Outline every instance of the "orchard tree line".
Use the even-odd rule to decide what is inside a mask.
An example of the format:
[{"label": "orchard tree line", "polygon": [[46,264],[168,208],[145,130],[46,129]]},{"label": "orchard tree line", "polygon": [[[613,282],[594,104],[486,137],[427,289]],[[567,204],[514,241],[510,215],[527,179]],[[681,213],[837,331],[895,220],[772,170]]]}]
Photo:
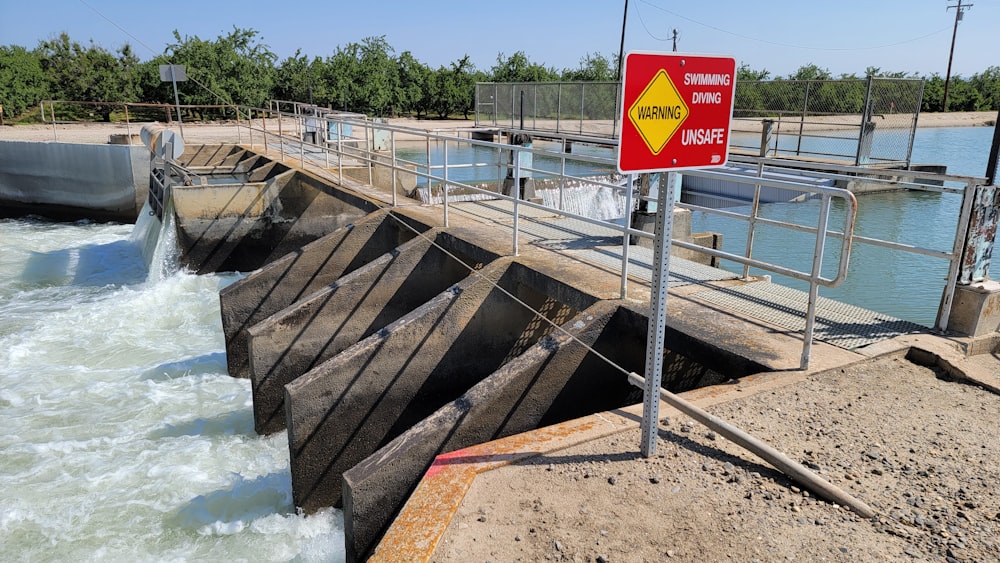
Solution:
[{"label": "orchard tree line", "polygon": [[[468,116],[473,111],[475,82],[615,81],[618,77],[617,56],[585,54],[577,68],[558,70],[533,61],[521,50],[510,55],[498,54],[495,64],[487,70],[477,69],[467,55],[436,69],[417,60],[410,50],[397,54],[383,35],[337,47],[328,57],[306,56],[299,51],[280,62],[256,30],[235,28],[211,41],[174,32],[174,41],[162,54],[142,62],[127,43],[114,52],[92,42],[84,46],[65,34],[41,42],[33,49],[15,45],[0,46],[0,100],[6,116],[15,118],[36,112],[41,100],[67,100],[96,103],[91,111],[107,121],[122,103],[172,104],[174,98],[171,84],[160,81],[160,64],[185,64],[189,80],[180,88],[180,103],[193,106],[230,105],[265,107],[270,99],[290,100],[376,116]],[[780,89],[768,84],[803,80],[857,79],[857,75],[832,76],[828,70],[809,64],[786,77],[772,77],[768,71],[742,66],[738,72],[738,84],[762,80],[762,86],[737,93],[737,105],[749,109],[778,103],[792,111],[801,107],[801,93],[791,88]],[[1000,67],[993,66],[969,78],[952,77],[949,88],[948,111],[979,111],[1000,109]],[[925,78],[922,111],[942,111],[944,80],[938,73]],[[853,107],[857,92],[823,86],[830,103]],[[913,74],[886,72],[869,66],[865,75],[895,78],[921,78]]]},{"label": "orchard tree line", "polygon": [[417,117],[462,115],[466,117],[473,111],[475,82],[492,81],[613,80],[617,77],[616,65],[602,54],[586,55],[578,68],[560,71],[532,62],[522,50],[510,55],[499,54],[495,65],[486,71],[476,69],[467,55],[436,69],[421,62],[408,50],[398,54],[382,35],[339,47],[327,57],[308,57],[299,51],[280,62],[255,30],[237,28],[210,41],[173,32],[174,41],[162,54],[142,62],[128,44],[113,52],[97,44],[82,45],[64,33],[54,39],[42,41],[32,50],[16,45],[0,46],[0,100],[6,115],[16,117],[36,110],[42,100],[62,100],[109,103],[94,106],[105,121],[123,103],[171,104],[174,100],[172,85],[160,80],[159,66],[165,64],[185,64],[188,81],[180,85],[180,104],[198,106],[232,104],[264,108],[271,99],[307,102],[326,107],[378,116],[412,115]]}]

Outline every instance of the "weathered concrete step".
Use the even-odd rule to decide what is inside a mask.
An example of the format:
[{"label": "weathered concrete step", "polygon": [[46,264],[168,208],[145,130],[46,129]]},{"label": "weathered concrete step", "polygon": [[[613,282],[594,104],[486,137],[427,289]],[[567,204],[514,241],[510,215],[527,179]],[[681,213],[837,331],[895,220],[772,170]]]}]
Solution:
[{"label": "weathered concrete step", "polygon": [[[441,231],[432,230],[382,255],[249,328],[247,334],[256,431],[263,434],[284,430],[283,386],[309,370],[410,312],[470,274],[472,265],[490,263],[500,255]],[[342,258],[343,252],[338,250],[334,255]]]}]

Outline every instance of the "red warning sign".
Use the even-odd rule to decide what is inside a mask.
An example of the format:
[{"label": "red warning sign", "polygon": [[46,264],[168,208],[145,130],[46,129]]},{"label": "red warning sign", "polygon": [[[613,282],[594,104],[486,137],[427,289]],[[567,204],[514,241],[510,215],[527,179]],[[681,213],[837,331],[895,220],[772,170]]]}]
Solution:
[{"label": "red warning sign", "polygon": [[736,76],[736,61],[730,57],[714,57],[672,53],[666,54],[630,52],[624,62],[621,133],[617,168],[623,173],[714,167],[724,165],[727,160]]}]

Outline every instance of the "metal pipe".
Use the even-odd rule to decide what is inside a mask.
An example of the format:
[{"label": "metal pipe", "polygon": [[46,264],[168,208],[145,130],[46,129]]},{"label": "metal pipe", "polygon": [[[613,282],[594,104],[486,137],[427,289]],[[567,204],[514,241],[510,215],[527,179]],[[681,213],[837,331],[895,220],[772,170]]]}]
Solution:
[{"label": "metal pipe", "polygon": [[[876,515],[875,511],[865,503],[830,483],[768,444],[747,433],[735,426],[705,411],[667,390],[660,388],[660,399],[685,414],[701,423],[727,439],[756,455],[801,485],[823,498],[846,507],[863,518],[871,518]],[[629,382],[641,388],[646,387],[646,381],[636,373],[632,372],[628,374]]]}]

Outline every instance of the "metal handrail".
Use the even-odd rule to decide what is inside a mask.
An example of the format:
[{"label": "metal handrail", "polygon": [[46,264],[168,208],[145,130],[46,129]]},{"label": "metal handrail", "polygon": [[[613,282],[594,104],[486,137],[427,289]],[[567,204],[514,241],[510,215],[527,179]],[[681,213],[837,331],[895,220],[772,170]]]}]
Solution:
[{"label": "metal handrail", "polygon": [[[797,163],[759,157],[732,156],[731,162],[758,166],[756,175],[739,175],[717,170],[686,171],[684,175],[716,178],[755,186],[755,201],[762,186],[796,191],[822,200],[818,224],[828,222],[831,199],[840,197],[845,203],[844,223],[831,230],[828,225],[802,225],[759,217],[759,201],[753,202],[749,214],[679,203],[679,207],[748,221],[748,250],[743,256],[675,240],[673,245],[744,265],[744,277],[751,267],[807,282],[810,286],[810,304],[806,319],[808,328],[813,318],[817,286],[836,287],[846,276],[853,242],[862,243],[947,260],[953,273],[957,272],[964,236],[962,228],[971,212],[969,195],[981,178],[903,170],[887,170],[818,163]],[[765,170],[794,169],[807,176],[835,180],[850,180],[862,176],[873,183],[891,183],[904,188],[963,194],[962,210],[952,251],[944,251],[853,234],[858,201],[846,190],[824,186],[809,186],[763,177]],[[513,206],[512,252],[516,255],[518,250],[522,206],[544,210],[586,223],[621,232],[624,240],[631,236],[652,238],[652,234],[631,227],[628,220],[622,225],[587,217],[510,196],[449,177],[449,171],[476,167],[478,163],[433,163],[431,158],[424,164],[397,158],[393,149],[391,158],[373,153],[370,143],[362,147],[345,146],[344,135],[322,147],[286,137],[250,122],[240,124],[254,132],[263,132],[265,137],[278,138],[283,151],[286,142],[298,145],[301,162],[305,165],[306,145],[312,155],[325,154],[328,166],[331,158],[336,158],[342,179],[345,158],[363,167],[387,166],[395,171],[402,170],[423,180],[432,188],[436,182],[442,193],[443,218],[447,227],[453,190],[457,189],[508,202]],[[443,142],[446,159],[449,143],[477,146],[498,153],[497,161],[484,165],[498,168],[498,182],[509,170],[518,186],[524,173],[557,179],[561,188],[567,179],[580,179],[565,173],[566,160],[581,161],[613,170],[615,161],[601,156],[572,154],[535,147],[531,149],[496,142],[461,138],[445,132],[390,125],[352,117],[337,119],[339,132],[343,126],[363,128],[366,140],[370,129],[388,131],[395,150],[397,136],[406,135],[421,139],[430,147],[431,142]],[[752,239],[759,226],[779,227],[816,235],[818,252],[824,252],[827,237],[839,240],[840,256],[835,276],[822,276],[822,253],[809,272],[755,259],[752,255]],[[520,166],[519,153],[525,150],[560,161],[560,171]],[[949,275],[936,325],[941,330],[945,328],[955,287],[955,275]],[[592,185],[624,191],[626,201],[632,201],[633,176],[624,186],[599,179],[587,180]],[[938,186],[916,183],[921,179],[963,183],[962,187]],[[627,295],[628,258],[622,258],[622,297]],[[808,339],[804,337],[803,366],[807,365],[812,332]],[[263,115],[282,116],[280,112],[258,110]],[[636,200],[653,201],[648,196]]]}]

